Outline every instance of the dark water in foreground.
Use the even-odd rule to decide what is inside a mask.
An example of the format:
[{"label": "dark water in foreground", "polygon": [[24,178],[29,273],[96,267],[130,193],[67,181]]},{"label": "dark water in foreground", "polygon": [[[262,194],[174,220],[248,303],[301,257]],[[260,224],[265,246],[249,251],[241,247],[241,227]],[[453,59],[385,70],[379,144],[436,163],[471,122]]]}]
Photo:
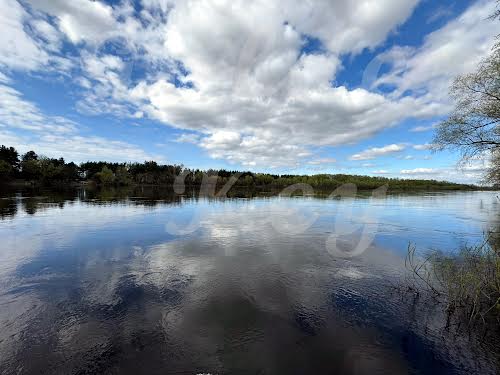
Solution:
[{"label": "dark water in foreground", "polygon": [[0,374],[140,374],[407,374],[448,374],[497,373],[498,357],[495,346],[445,329],[441,309],[428,303],[413,303],[392,288],[400,280],[408,241],[413,241],[421,249],[432,247],[451,250],[465,243],[481,242],[483,230],[498,225],[500,206],[493,192],[396,195],[374,200],[364,196],[353,199],[319,199],[315,197],[227,199],[192,198],[151,191],[129,193],[80,191],[68,192],[4,193],[0,202]]}]

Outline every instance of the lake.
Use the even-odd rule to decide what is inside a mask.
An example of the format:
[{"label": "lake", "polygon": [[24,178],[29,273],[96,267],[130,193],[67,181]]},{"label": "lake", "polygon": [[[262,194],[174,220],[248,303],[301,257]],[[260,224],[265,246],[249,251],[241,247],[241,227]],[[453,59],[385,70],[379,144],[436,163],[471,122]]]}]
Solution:
[{"label": "lake", "polygon": [[0,201],[0,374],[80,374],[89,373],[124,374],[408,374],[443,374],[498,373],[498,346],[445,328],[442,307],[412,300],[394,288],[405,274],[404,261],[409,241],[423,251],[432,248],[452,251],[465,244],[481,243],[485,231],[500,226],[500,203],[495,192],[462,192],[373,195],[369,192],[345,197],[238,194],[234,197],[216,198],[191,194],[177,195],[168,189],[101,190],[80,189],[61,191],[3,191]]}]

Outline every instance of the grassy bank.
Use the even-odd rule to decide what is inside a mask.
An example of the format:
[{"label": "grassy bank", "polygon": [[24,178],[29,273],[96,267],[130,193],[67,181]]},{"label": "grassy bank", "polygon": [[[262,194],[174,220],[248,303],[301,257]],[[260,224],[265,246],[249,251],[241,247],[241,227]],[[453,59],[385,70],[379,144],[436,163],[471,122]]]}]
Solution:
[{"label": "grassy bank", "polygon": [[430,293],[437,302],[442,304],[449,316],[449,321],[453,318],[457,320],[459,324],[465,323],[468,325],[479,322],[486,324],[488,328],[496,331],[500,329],[500,256],[498,236],[490,233],[482,244],[475,246],[464,246],[454,253],[444,253],[440,251],[431,251],[422,256],[418,256],[415,246],[409,244],[406,265],[410,272],[405,282],[407,290],[418,295],[424,292]]}]

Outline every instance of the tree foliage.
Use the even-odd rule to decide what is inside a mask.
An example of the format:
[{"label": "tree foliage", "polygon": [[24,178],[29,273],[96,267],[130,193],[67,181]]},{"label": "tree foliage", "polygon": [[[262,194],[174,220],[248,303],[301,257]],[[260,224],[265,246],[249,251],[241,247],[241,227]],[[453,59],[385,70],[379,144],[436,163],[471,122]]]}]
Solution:
[{"label": "tree foliage", "polygon": [[7,162],[3,160],[0,160],[0,177],[2,180],[6,180],[10,177],[12,173],[12,169],[11,165]]},{"label": "tree foliage", "polygon": [[0,173],[1,181],[17,178],[41,184],[60,184],[75,183],[85,181],[101,185],[125,186],[130,185],[146,185],[171,186],[180,175],[184,176],[183,182],[185,186],[199,186],[203,184],[207,176],[216,177],[217,186],[222,187],[237,175],[238,179],[233,185],[247,189],[261,188],[280,189],[296,184],[307,184],[319,190],[332,190],[346,183],[353,183],[361,190],[371,190],[386,184],[393,190],[454,190],[473,189],[473,186],[432,180],[410,180],[340,174],[334,175],[328,174],[306,175],[282,175],[224,170],[212,170],[202,171],[198,169],[189,169],[179,165],[162,165],[152,161],[141,163],[84,162],[78,165],[72,162],[67,163],[63,158],[56,159],[39,156],[33,151],[24,154],[19,162],[18,152],[13,148],[2,147],[4,160],[0,158]]},{"label": "tree foliage", "polygon": [[16,149],[12,147],[7,147],[1,144],[0,149],[0,160],[4,161],[7,164],[13,169],[17,169],[19,165],[19,155]]},{"label": "tree foliage", "polygon": [[104,166],[101,171],[96,174],[96,178],[98,182],[104,185],[110,185],[114,183],[115,179],[115,175],[111,169],[110,169],[106,166]]},{"label": "tree foliage", "polygon": [[[459,76],[454,81],[450,89],[450,94],[455,103],[455,107],[449,117],[438,126],[434,139],[434,145],[437,150],[449,149],[461,151],[463,162],[476,158],[482,159],[489,158],[491,162],[485,180],[496,185],[500,185],[500,41],[494,45],[491,55],[481,61],[475,72]],[[495,21],[500,20],[500,0],[497,0],[497,10],[491,15],[490,20]]]},{"label": "tree foliage", "polygon": [[496,49],[489,57],[482,61],[475,72],[457,77],[451,86],[450,94],[455,103],[455,108],[447,120],[443,122],[438,126],[434,141],[439,149],[450,148],[459,148],[465,160],[484,152],[490,152],[500,147],[500,49]]}]

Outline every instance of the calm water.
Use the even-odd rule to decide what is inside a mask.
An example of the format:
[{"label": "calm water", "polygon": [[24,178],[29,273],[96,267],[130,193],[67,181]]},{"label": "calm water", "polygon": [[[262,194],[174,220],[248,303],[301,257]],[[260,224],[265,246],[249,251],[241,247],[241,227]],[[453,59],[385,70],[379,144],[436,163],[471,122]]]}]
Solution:
[{"label": "calm water", "polygon": [[427,304],[412,303],[390,286],[400,281],[408,242],[413,241],[419,249],[438,248],[450,251],[464,244],[480,242],[484,231],[499,224],[500,204],[494,192],[394,195],[372,200],[369,195],[348,199],[329,199],[310,197],[260,197],[227,199],[195,198],[154,191],[98,192],[80,190],[72,192],[3,193],[0,206],[0,374],[81,374],[85,373],[162,374],[319,374],[496,373],[498,355],[494,346],[446,330],[440,308]]}]

